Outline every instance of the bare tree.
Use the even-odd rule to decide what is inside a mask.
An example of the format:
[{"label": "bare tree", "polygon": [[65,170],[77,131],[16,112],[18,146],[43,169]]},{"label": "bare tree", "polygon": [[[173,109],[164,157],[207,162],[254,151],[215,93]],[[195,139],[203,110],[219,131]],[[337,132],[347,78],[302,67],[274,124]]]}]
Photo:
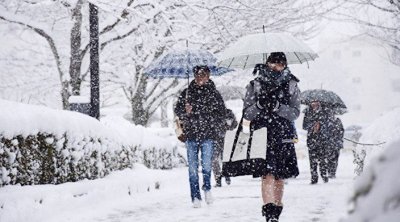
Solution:
[{"label": "bare tree", "polygon": [[[50,47],[58,72],[61,83],[61,97],[64,110],[69,108],[68,99],[70,95],[80,95],[81,89],[81,84],[87,76],[88,72],[87,61],[84,67],[86,61],[89,48],[89,41],[87,32],[81,32],[88,29],[87,14],[87,4],[83,0],[69,1],[54,1],[49,3],[43,4],[39,1],[25,1],[17,2],[9,0],[1,3],[0,7],[0,20],[19,26],[22,29],[27,29],[32,31],[45,39]],[[148,29],[146,34],[149,37],[158,33],[159,26],[162,29],[160,37],[164,38],[172,35],[172,28],[167,26],[170,24],[161,24],[173,21],[172,13],[168,12],[169,8],[174,9],[172,1],[167,3],[168,5],[162,5],[157,2],[126,0],[124,5],[111,12],[103,12],[101,19],[107,24],[100,29],[100,39],[101,37],[100,50],[103,52],[107,47],[115,42],[122,43],[123,40],[136,35],[143,35],[143,29]],[[165,46],[153,44],[153,50],[144,52],[148,58],[163,53]],[[69,33],[70,39],[67,41],[58,31],[65,33]],[[144,64],[139,63],[136,69],[139,73]],[[146,82],[138,84],[138,88],[145,88]],[[113,1],[99,1],[99,3],[107,4]],[[47,15],[49,16],[37,17],[37,14]],[[124,53],[125,56],[129,55],[130,51]],[[140,97],[139,93],[132,97]],[[69,41],[69,50],[66,50]],[[140,92],[140,90],[134,90],[134,92]],[[117,44],[111,47],[118,47]],[[165,41],[160,42],[165,45]],[[69,64],[68,69],[65,64]],[[69,73],[68,77],[65,73]]]},{"label": "bare tree", "polygon": [[351,22],[359,25],[363,34],[375,38],[391,48],[392,52],[391,57],[392,62],[397,65],[400,65],[400,0],[350,0],[343,3],[343,11],[336,13],[341,16],[338,18],[343,21]]},{"label": "bare tree", "polygon": [[[102,88],[107,90],[101,93],[103,98],[110,98],[115,91],[110,89],[120,88],[131,105],[133,123],[146,125],[150,116],[154,113],[163,101],[177,94],[183,85],[177,79],[165,80],[153,80],[146,77],[143,73],[143,69],[153,60],[174,46],[183,45],[188,38],[190,47],[202,48],[207,49],[214,53],[221,51],[225,46],[243,35],[254,32],[262,32],[264,26],[266,32],[290,32],[303,38],[310,38],[317,33],[319,21],[322,16],[336,9],[337,5],[327,4],[321,0],[316,1],[296,0],[237,0],[233,1],[223,0],[216,1],[208,0],[135,0],[90,0],[100,8],[100,54]],[[61,96],[63,103],[63,108],[68,108],[68,96],[73,95],[80,95],[82,86],[88,75],[88,56],[89,44],[87,19],[88,15],[87,2],[82,0],[48,1],[45,4],[38,0],[22,1],[4,0],[0,5],[0,25],[14,25],[23,30],[29,30],[46,40],[54,59],[58,72],[61,85]],[[114,84],[120,87],[109,87]],[[64,36],[69,36],[68,40]]]},{"label": "bare tree", "polygon": [[[252,33],[269,32],[288,32],[301,38],[306,39],[314,37],[319,31],[322,18],[328,14],[339,8],[340,5],[323,1],[287,0],[283,1],[279,0],[258,1],[250,0],[234,0],[236,1],[225,0],[215,1],[210,0],[206,1],[198,1],[192,6],[198,11],[207,15],[207,19],[203,23],[197,22],[198,30],[194,33],[194,37],[191,44],[200,44],[216,53],[223,49],[225,46],[243,35]],[[199,15],[198,19],[191,21],[202,21],[203,14],[192,12],[193,16]],[[207,42],[201,41],[206,38]]]}]

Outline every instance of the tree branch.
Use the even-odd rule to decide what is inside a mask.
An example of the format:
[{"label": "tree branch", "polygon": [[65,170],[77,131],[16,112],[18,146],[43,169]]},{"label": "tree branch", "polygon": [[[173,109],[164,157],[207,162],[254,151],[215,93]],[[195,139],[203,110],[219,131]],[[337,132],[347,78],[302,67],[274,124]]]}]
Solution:
[{"label": "tree branch", "polygon": [[163,79],[158,79],[158,80],[151,90],[148,94],[144,99],[146,102],[147,98],[148,100],[149,98],[155,91],[160,84],[162,80]]},{"label": "tree branch", "polygon": [[158,99],[163,95],[170,89],[174,87],[178,82],[177,78],[175,78],[173,82],[168,86],[162,90],[160,92],[158,95],[153,97],[152,102],[151,100],[148,104],[148,111],[150,108],[157,100]]},{"label": "tree branch", "polygon": [[50,47],[56,62],[57,69],[59,73],[60,81],[62,82],[63,80],[64,74],[61,68],[61,61],[57,48],[53,39],[53,38],[49,35],[42,29],[34,27],[31,25],[23,23],[23,22],[11,20],[1,15],[0,16],[0,20],[2,20],[6,21],[10,23],[17,24],[28,28],[32,30],[41,36],[45,38],[48,43]]}]

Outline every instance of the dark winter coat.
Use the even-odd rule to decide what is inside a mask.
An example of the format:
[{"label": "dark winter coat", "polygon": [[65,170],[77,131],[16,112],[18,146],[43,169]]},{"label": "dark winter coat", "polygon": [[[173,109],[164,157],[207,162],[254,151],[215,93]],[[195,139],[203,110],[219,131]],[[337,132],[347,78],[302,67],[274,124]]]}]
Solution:
[{"label": "dark winter coat", "polygon": [[342,122],[339,118],[335,118],[332,122],[330,132],[331,130],[331,134],[330,145],[331,149],[338,150],[343,148],[344,129]]},{"label": "dark winter coat", "polygon": [[[335,119],[332,111],[322,106],[316,111],[314,111],[310,108],[306,108],[303,123],[303,129],[307,131],[307,146],[312,149],[315,148],[320,147],[325,149],[329,149],[331,143],[333,138],[334,123]],[[317,121],[320,123],[320,130],[317,132],[313,132],[313,127]]]},{"label": "dark winter coat", "polygon": [[[183,130],[188,140],[195,140],[200,141],[206,139],[216,140],[221,129],[219,127],[221,126],[226,114],[226,108],[221,95],[217,90],[213,81],[209,80],[205,85],[201,86],[197,85],[194,80],[190,83],[189,87],[182,92],[174,109],[174,111],[183,124]],[[192,113],[187,114],[185,108],[185,103],[189,103],[192,107]],[[187,98],[185,97],[187,92]]]},{"label": "dark winter coat", "polygon": [[[250,127],[251,132],[262,127],[267,127],[267,146],[266,167],[263,172],[256,173],[252,176],[260,176],[268,174],[272,174],[279,179],[283,179],[297,176],[299,173],[294,145],[294,140],[297,136],[296,130],[294,124],[294,120],[298,118],[300,111],[300,91],[297,86],[298,79],[286,68],[280,75],[278,79],[274,79],[275,83],[279,87],[272,93],[266,94],[264,90],[268,85],[269,79],[265,76],[260,76],[255,79],[247,86],[247,90],[244,102],[244,108],[243,115],[244,119],[251,120]],[[264,95],[271,99],[273,97],[278,98],[279,106],[277,110],[269,111],[260,106],[259,101],[260,95]]]}]

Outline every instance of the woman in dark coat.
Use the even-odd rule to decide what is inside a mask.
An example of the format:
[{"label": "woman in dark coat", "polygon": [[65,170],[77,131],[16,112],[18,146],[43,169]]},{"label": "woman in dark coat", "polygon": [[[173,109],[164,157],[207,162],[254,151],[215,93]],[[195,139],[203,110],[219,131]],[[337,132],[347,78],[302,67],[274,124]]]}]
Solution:
[{"label": "woman in dark coat", "polygon": [[262,214],[266,217],[266,221],[278,221],[283,208],[282,199],[284,187],[284,179],[296,177],[299,173],[294,145],[297,136],[293,121],[298,118],[300,111],[300,91],[297,86],[298,79],[291,73],[287,66],[287,62],[285,54],[281,52],[275,52],[270,54],[267,60],[267,64],[258,66],[259,76],[250,82],[247,88],[244,104],[243,127],[244,131],[249,127],[250,132],[263,127],[267,127],[267,146],[266,167],[261,171],[252,176],[262,176],[262,196],[264,204],[262,207]]}]

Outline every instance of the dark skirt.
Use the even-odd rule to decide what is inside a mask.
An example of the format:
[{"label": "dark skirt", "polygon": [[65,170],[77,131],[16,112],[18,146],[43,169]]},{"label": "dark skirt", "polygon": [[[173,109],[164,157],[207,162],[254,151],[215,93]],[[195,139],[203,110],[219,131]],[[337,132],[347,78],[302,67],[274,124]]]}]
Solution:
[{"label": "dark skirt", "polygon": [[273,175],[277,179],[285,179],[299,176],[299,171],[297,161],[294,145],[293,143],[286,143],[279,146],[272,146],[268,145],[267,151],[266,166],[262,174],[253,174],[253,177],[258,177],[269,174]]},{"label": "dark skirt", "polygon": [[296,136],[296,134],[293,122],[287,121],[282,120],[273,124],[274,121],[270,122],[268,128],[267,142],[266,163],[263,171],[252,175],[254,177],[258,177],[269,174],[273,175],[277,179],[285,179],[295,177],[299,175],[299,171],[297,162],[297,158],[294,143],[289,140],[293,140]]}]

